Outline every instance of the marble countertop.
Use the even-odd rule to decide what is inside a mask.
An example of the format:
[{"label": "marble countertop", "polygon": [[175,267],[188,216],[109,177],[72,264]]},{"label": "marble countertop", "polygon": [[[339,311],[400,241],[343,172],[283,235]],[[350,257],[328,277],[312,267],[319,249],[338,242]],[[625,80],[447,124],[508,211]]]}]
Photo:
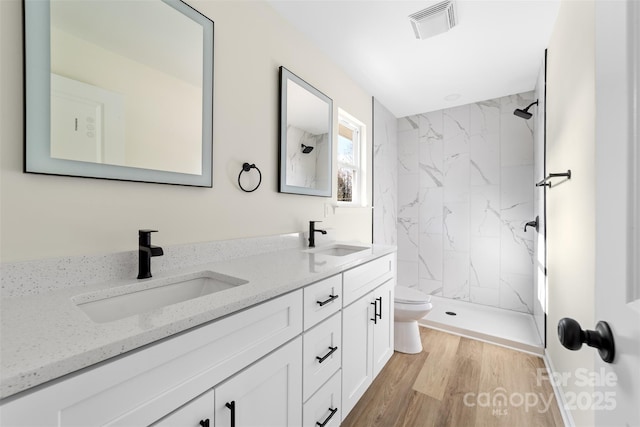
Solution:
[{"label": "marble countertop", "polygon": [[4,398],[143,346],[297,289],[395,251],[394,246],[366,245],[368,249],[346,256],[333,256],[310,253],[303,248],[282,250],[246,257],[210,263],[155,275],[150,281],[203,271],[211,271],[249,281],[243,285],[125,318],[104,323],[96,323],[75,305],[72,298],[91,292],[118,293],[118,287],[139,283],[135,278],[62,289],[35,295],[3,298],[1,302],[0,398]]}]

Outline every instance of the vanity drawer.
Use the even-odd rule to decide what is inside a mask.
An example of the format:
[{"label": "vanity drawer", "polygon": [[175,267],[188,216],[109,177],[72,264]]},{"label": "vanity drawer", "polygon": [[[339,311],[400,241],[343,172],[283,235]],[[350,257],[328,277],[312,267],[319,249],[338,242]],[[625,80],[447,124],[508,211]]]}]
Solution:
[{"label": "vanity drawer", "polygon": [[342,275],[339,274],[311,285],[304,288],[304,329],[307,330],[336,312],[341,309],[342,289]]},{"label": "vanity drawer", "polygon": [[339,312],[310,330],[304,333],[303,340],[303,401],[307,400],[309,397],[341,367],[341,331],[342,319],[341,312]]},{"label": "vanity drawer", "polygon": [[342,416],[341,406],[341,369],[333,375],[329,381],[322,386],[318,392],[314,395],[304,404],[303,411],[303,427],[315,427],[319,425],[326,427],[336,427],[340,425]]},{"label": "vanity drawer", "polygon": [[363,296],[395,275],[395,254],[390,254],[347,271],[343,275],[343,306],[346,306]]}]

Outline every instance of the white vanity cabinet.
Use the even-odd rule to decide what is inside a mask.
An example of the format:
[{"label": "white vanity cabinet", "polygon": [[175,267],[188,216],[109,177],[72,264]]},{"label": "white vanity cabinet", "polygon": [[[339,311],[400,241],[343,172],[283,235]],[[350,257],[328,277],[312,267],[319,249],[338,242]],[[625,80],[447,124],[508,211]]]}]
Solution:
[{"label": "white vanity cabinet", "polygon": [[390,255],[346,272],[344,278],[345,302],[349,301],[347,297],[347,288],[350,286],[360,291],[350,293],[353,302],[343,309],[342,415],[343,420],[355,405],[393,354],[393,289],[395,285],[395,259]]},{"label": "white vanity cabinet", "polygon": [[393,353],[393,288],[395,281],[395,254],[389,254],[275,298],[137,349],[0,401],[0,425],[9,427],[32,426],[70,426],[243,427],[338,426],[360,398]]}]

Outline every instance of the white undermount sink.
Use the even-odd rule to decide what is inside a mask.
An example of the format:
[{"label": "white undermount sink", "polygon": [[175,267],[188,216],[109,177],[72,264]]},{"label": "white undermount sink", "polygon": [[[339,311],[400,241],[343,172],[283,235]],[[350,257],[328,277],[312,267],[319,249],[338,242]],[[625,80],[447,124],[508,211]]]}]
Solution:
[{"label": "white undermount sink", "polygon": [[341,244],[334,244],[329,246],[313,249],[306,250],[306,252],[314,254],[322,255],[337,256],[337,257],[349,255],[369,249],[368,247],[362,246],[349,245]]},{"label": "white undermount sink", "polygon": [[108,322],[147,312],[181,302],[218,292],[248,283],[248,281],[210,271],[205,271],[172,278],[153,279],[119,287],[76,296],[71,299],[90,319],[98,323]]}]

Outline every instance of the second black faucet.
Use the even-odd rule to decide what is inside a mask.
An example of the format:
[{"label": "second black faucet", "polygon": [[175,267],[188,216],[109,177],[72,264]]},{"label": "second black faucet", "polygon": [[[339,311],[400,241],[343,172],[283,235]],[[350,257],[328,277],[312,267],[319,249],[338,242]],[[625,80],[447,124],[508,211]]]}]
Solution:
[{"label": "second black faucet", "polygon": [[151,232],[157,232],[157,230],[152,230],[144,229],[139,231],[139,271],[137,279],[143,279],[152,277],[151,272],[151,257],[159,256],[163,256],[163,249],[160,247],[151,245]]},{"label": "second black faucet", "polygon": [[327,232],[328,231],[319,229],[315,229],[315,223],[318,222],[322,222],[320,221],[309,221],[309,236],[308,240],[309,242],[309,247],[315,247],[315,233],[318,232],[326,236]]}]

